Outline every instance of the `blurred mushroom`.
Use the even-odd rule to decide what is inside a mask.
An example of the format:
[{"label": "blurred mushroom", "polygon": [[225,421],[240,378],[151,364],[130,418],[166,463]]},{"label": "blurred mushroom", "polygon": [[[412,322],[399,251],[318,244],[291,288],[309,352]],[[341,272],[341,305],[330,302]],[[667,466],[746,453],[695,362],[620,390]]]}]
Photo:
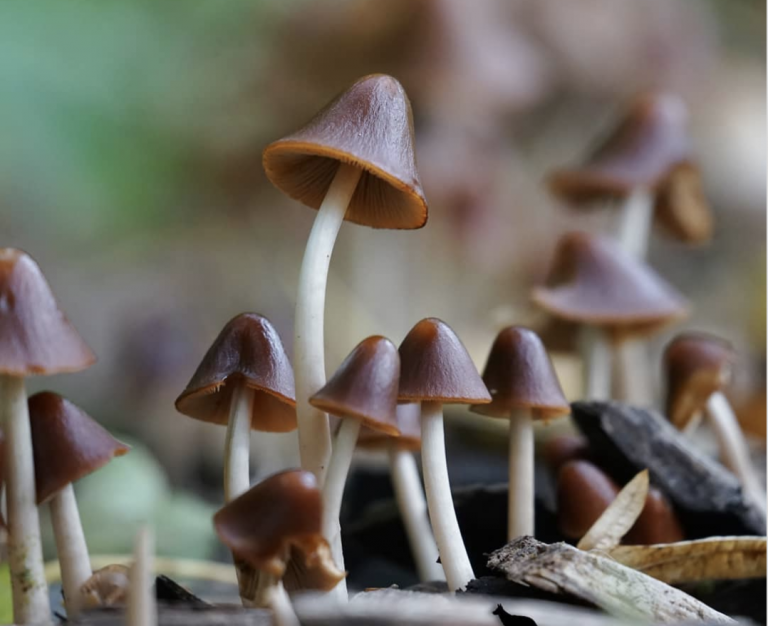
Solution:
[{"label": "blurred mushroom", "polygon": [[464,588],[475,576],[463,542],[452,500],[445,450],[442,406],[446,403],[475,404],[488,403],[491,398],[464,346],[451,328],[439,319],[427,318],[416,324],[407,335],[400,346],[401,367],[399,401],[421,402],[422,466],[430,518],[449,588],[452,592]]},{"label": "blurred mushroom", "polygon": [[667,498],[656,488],[650,486],[644,507],[636,522],[625,537],[625,544],[649,545],[684,541],[686,537],[680,521]]},{"label": "blurred mushroom", "polygon": [[35,498],[35,477],[31,434],[24,378],[33,375],[49,375],[83,370],[93,364],[95,356],[62,313],[41,271],[33,259],[23,252],[12,248],[5,248],[0,250],[0,419],[7,441],[8,454],[4,461],[5,465],[8,536],[8,553],[13,599],[14,624],[42,623],[50,620],[50,606],[44,573],[38,510]]},{"label": "blurred mushroom", "polygon": [[151,529],[147,527],[142,527],[137,532],[134,544],[133,561],[129,569],[128,577],[129,581],[126,614],[126,626],[157,626],[158,618],[156,593],[154,589],[155,578],[154,573],[154,535]]},{"label": "blurred mushroom", "polygon": [[548,439],[544,444],[543,451],[544,461],[551,471],[556,473],[566,462],[577,460],[590,460],[590,454],[589,441],[584,437],[580,435],[559,435]]},{"label": "blurred mushroom", "polygon": [[587,461],[577,460],[569,462],[562,466],[558,474],[557,493],[557,504],[558,521],[561,532],[571,540],[580,539],[593,525],[619,493],[619,487],[608,475],[595,465]]},{"label": "blurred mushroom", "polygon": [[343,220],[375,228],[406,229],[422,228],[427,221],[427,207],[415,163],[413,122],[409,100],[398,80],[378,73],[360,79],[325,107],[302,129],[269,145],[264,151],[263,162],[267,177],[278,188],[292,198],[318,211],[307,245],[300,274],[296,307],[294,361],[298,402],[299,445],[303,468],[314,472],[322,484],[331,452],[331,441],[327,416],[308,405],[309,397],[325,385],[324,338],[324,316],[326,284],[332,250]]},{"label": "blurred mushroom", "polygon": [[114,564],[96,570],[80,588],[81,602],[84,610],[102,607],[111,607],[125,605],[127,600],[129,581],[129,569],[126,565]]}]

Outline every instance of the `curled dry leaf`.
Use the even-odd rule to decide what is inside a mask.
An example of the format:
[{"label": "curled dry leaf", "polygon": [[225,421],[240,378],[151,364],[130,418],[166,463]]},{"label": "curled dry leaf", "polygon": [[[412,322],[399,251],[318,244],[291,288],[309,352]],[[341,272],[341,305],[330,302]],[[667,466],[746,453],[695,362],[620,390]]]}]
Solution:
[{"label": "curled dry leaf", "polygon": [[577,548],[584,550],[609,550],[618,545],[625,534],[632,528],[642,511],[648,494],[649,484],[649,474],[647,469],[637,474],[619,493],[614,500],[587,532],[578,543]]},{"label": "curled dry leaf", "polygon": [[707,580],[762,578],[766,577],[766,537],[735,536],[737,537],[715,537],[691,541],[647,546],[618,546],[609,551],[608,555],[616,561],[669,584]]},{"label": "curled dry leaf", "polygon": [[102,607],[123,606],[126,602],[129,583],[127,566],[118,564],[112,564],[95,571],[81,587],[80,592],[82,596],[82,605],[84,609],[92,609]]}]

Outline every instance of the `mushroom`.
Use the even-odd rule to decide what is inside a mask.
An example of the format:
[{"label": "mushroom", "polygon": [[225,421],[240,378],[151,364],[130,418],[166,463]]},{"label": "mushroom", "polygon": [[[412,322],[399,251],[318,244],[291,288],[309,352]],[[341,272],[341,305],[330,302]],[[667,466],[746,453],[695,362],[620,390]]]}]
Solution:
[{"label": "mushroom", "polygon": [[49,502],[53,530],[61,572],[62,585],[68,619],[74,619],[80,614],[82,601],[81,588],[92,575],[88,551],[72,484],[102,467],[115,457],[125,455],[131,448],[117,440],[83,411],[60,395],[50,392],[40,392],[30,397],[28,403],[34,458],[37,500],[38,506]]},{"label": "mushroom", "polygon": [[158,620],[157,601],[154,589],[155,578],[153,573],[154,567],[154,534],[150,528],[145,526],[138,530],[134,544],[133,561],[129,569],[128,577],[129,583],[126,622],[127,626],[157,626]]},{"label": "mushroom", "polygon": [[307,245],[300,273],[296,306],[294,360],[298,406],[299,443],[302,467],[315,473],[322,484],[331,452],[331,441],[327,415],[309,405],[309,398],[325,385],[324,340],[324,306],[328,270],[333,247],[343,220],[375,228],[416,229],[423,227],[427,219],[427,207],[415,163],[413,126],[410,104],[401,84],[392,77],[377,73],[360,79],[325,107],[302,129],[269,145],[264,151],[263,162],[267,177],[278,188],[292,198],[318,211]]},{"label": "mushroom", "polygon": [[281,581],[290,553],[300,556],[305,567],[315,575],[307,578],[315,582],[315,587],[324,590],[335,587],[345,574],[336,568],[330,555],[329,547],[321,532],[322,501],[316,478],[311,472],[300,470],[288,470],[269,477],[220,509],[213,517],[214,527],[222,542],[235,554],[263,573],[260,577],[262,593],[275,615],[275,621],[278,626],[295,626],[299,624]]},{"label": "mushroom", "polygon": [[483,380],[493,400],[488,404],[473,405],[470,410],[478,414],[510,420],[509,436],[508,531],[507,536],[508,542],[522,535],[534,535],[534,503],[535,499],[534,478],[534,442],[533,421],[549,419],[570,413],[570,407],[564,396],[550,359],[539,337],[527,328],[511,326],[501,331],[494,341],[483,375]]},{"label": "mushroom", "polygon": [[650,487],[643,509],[637,520],[625,537],[625,544],[650,545],[666,543],[673,543],[686,540],[685,534],[680,521],[668,499],[656,487]]},{"label": "mushroom", "polygon": [[400,345],[401,370],[399,392],[399,401],[421,402],[422,466],[429,514],[448,586],[451,591],[462,589],[475,577],[462,537],[453,504],[447,465],[444,440],[443,407],[444,403],[478,404],[491,402],[491,398],[463,344],[448,325],[436,318],[428,318],[416,323]]},{"label": "mushroom", "polygon": [[438,560],[438,551],[429,521],[425,497],[415,458],[413,453],[421,449],[421,436],[420,421],[421,409],[418,403],[398,404],[397,411],[397,423],[400,430],[400,437],[391,437],[381,432],[363,427],[359,436],[358,447],[370,449],[381,449],[387,452],[390,471],[396,501],[401,516],[420,580],[424,582],[445,580],[445,574]]},{"label": "mushroom", "polygon": [[703,333],[683,333],[677,337],[666,347],[663,358],[667,384],[666,403],[666,412],[669,419],[678,429],[689,431],[695,427],[702,412],[706,414],[709,423],[716,435],[723,463],[739,478],[748,497],[764,511],[766,507],[765,491],[750,460],[749,449],[730,404],[722,391],[729,384],[735,355],[732,346],[727,342],[717,337]]},{"label": "mushroom", "polygon": [[602,400],[610,397],[610,373],[611,353],[609,340],[616,344],[631,336],[648,335],[687,314],[687,305],[682,295],[642,262],[628,255],[611,241],[577,232],[565,234],[558,243],[554,259],[545,285],[535,288],[532,295],[533,301],[550,314],[581,325],[580,348],[586,372],[584,398]]},{"label": "mushroom", "polygon": [[590,448],[588,439],[582,435],[569,434],[565,435],[560,435],[549,438],[544,444],[543,449],[543,457],[546,465],[551,471],[556,472],[567,462],[575,460],[591,460],[592,454]]},{"label": "mushroom", "polygon": [[609,476],[593,463],[582,460],[568,462],[559,469],[557,484],[557,506],[558,524],[563,535],[572,540],[580,539],[593,525],[616,497],[620,490],[618,486]]},{"label": "mushroom", "polygon": [[86,369],[96,360],[94,355],[60,310],[47,282],[35,261],[22,251],[6,247],[0,250],[0,422],[7,439],[8,454],[5,463],[8,539],[8,553],[13,599],[14,624],[42,623],[50,619],[50,606],[44,574],[38,510],[35,501],[35,481],[32,443],[24,378],[33,375],[49,375]]},{"label": "mushroom", "polygon": [[[310,398],[310,405],[335,416],[341,420],[336,436],[326,478],[322,488],[323,504],[322,532],[331,547],[333,559],[339,568],[343,570],[344,562],[340,539],[339,517],[344,489],[360,428],[364,424],[370,428],[394,436],[399,436],[400,432],[397,426],[396,412],[400,371],[400,359],[397,349],[392,342],[382,336],[372,336],[359,343],[339,367],[327,384]],[[342,579],[335,593],[341,598],[346,597],[346,585]]]}]

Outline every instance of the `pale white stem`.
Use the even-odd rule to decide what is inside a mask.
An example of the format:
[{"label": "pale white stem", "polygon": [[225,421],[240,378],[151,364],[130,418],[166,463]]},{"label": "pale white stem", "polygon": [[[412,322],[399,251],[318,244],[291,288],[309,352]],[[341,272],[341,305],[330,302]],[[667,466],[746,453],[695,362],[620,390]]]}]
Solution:
[{"label": "pale white stem", "polygon": [[230,404],[230,410],[225,443],[224,464],[224,486],[225,502],[231,501],[249,489],[250,485],[249,465],[250,445],[250,435],[254,396],[254,391],[242,382],[238,382],[234,387]]},{"label": "pale white stem", "polygon": [[653,216],[654,200],[653,194],[647,189],[643,187],[638,187],[627,197],[621,208],[616,237],[620,246],[627,252],[635,258],[642,259],[646,257]]},{"label": "pale white stem", "polygon": [[137,533],[134,546],[133,562],[130,568],[127,614],[127,626],[157,626],[157,607],[154,586],[154,537],[150,528],[142,527]]},{"label": "pale white stem", "polygon": [[269,606],[272,610],[274,615],[274,622],[275,626],[301,626],[288,596],[281,581],[276,581],[269,594]]},{"label": "pale white stem", "polygon": [[69,484],[52,498],[50,502],[51,519],[61,573],[61,578],[67,615],[68,619],[75,619],[81,613],[82,597],[80,590],[83,585],[92,575],[87,546],[78,510],[73,486]]},{"label": "pale white stem", "polygon": [[445,580],[445,574],[441,565],[437,561],[439,554],[429,521],[426,502],[421,481],[413,453],[397,446],[396,439],[390,444],[388,452],[390,468],[395,496],[409,542],[420,580],[424,582]]},{"label": "pale white stem", "polygon": [[8,554],[13,600],[14,624],[49,623],[51,615],[47,584],[45,580],[39,518],[37,505],[31,432],[25,387],[23,378],[0,374],[0,411],[6,439],[5,471],[8,533]]},{"label": "pale white stem", "polygon": [[325,385],[324,338],[324,315],[327,278],[332,251],[349,203],[352,197],[362,172],[359,168],[340,163],[339,168],[319,210],[310,234],[301,267],[295,313],[295,328],[294,363],[300,457],[302,468],[313,472],[322,485],[331,451],[331,440],[327,415],[309,404],[309,398]]},{"label": "pale white stem", "polygon": [[422,466],[429,513],[442,564],[450,592],[462,589],[475,577],[461,534],[453,504],[445,450],[442,403],[434,402],[421,402]]},{"label": "pale white stem", "polygon": [[710,424],[716,434],[723,464],[731,470],[740,480],[743,486],[745,494],[765,513],[766,507],[766,493],[750,460],[749,449],[735,415],[726,397],[721,392],[714,392],[707,401],[706,412]]},{"label": "pale white stem", "polygon": [[509,449],[508,533],[506,538],[510,541],[522,535],[534,536],[534,441],[533,420],[531,411],[526,409],[512,410],[510,416]]},{"label": "pale white stem", "polygon": [[615,354],[617,358],[619,385],[616,398],[630,404],[641,406],[651,406],[653,402],[653,384],[650,375],[651,371],[645,341],[629,338],[616,346]]},{"label": "pale white stem", "polygon": [[611,358],[610,347],[603,331],[595,326],[581,326],[580,335],[581,348],[584,371],[584,400],[608,400],[610,396],[610,388]]}]

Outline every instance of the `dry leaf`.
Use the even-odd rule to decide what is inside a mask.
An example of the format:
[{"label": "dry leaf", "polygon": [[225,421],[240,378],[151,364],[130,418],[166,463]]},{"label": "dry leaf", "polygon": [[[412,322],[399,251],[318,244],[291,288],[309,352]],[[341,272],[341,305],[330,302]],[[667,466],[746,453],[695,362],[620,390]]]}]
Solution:
[{"label": "dry leaf", "polygon": [[707,580],[762,578],[766,576],[766,537],[738,536],[736,537],[716,537],[675,543],[646,546],[618,546],[607,552],[610,557],[623,564],[669,584]]},{"label": "dry leaf", "polygon": [[618,545],[622,538],[632,527],[641,513],[645,504],[649,487],[649,474],[647,469],[637,474],[630,482],[625,485],[614,500],[587,532],[578,543],[577,548],[584,550],[608,550]]}]

